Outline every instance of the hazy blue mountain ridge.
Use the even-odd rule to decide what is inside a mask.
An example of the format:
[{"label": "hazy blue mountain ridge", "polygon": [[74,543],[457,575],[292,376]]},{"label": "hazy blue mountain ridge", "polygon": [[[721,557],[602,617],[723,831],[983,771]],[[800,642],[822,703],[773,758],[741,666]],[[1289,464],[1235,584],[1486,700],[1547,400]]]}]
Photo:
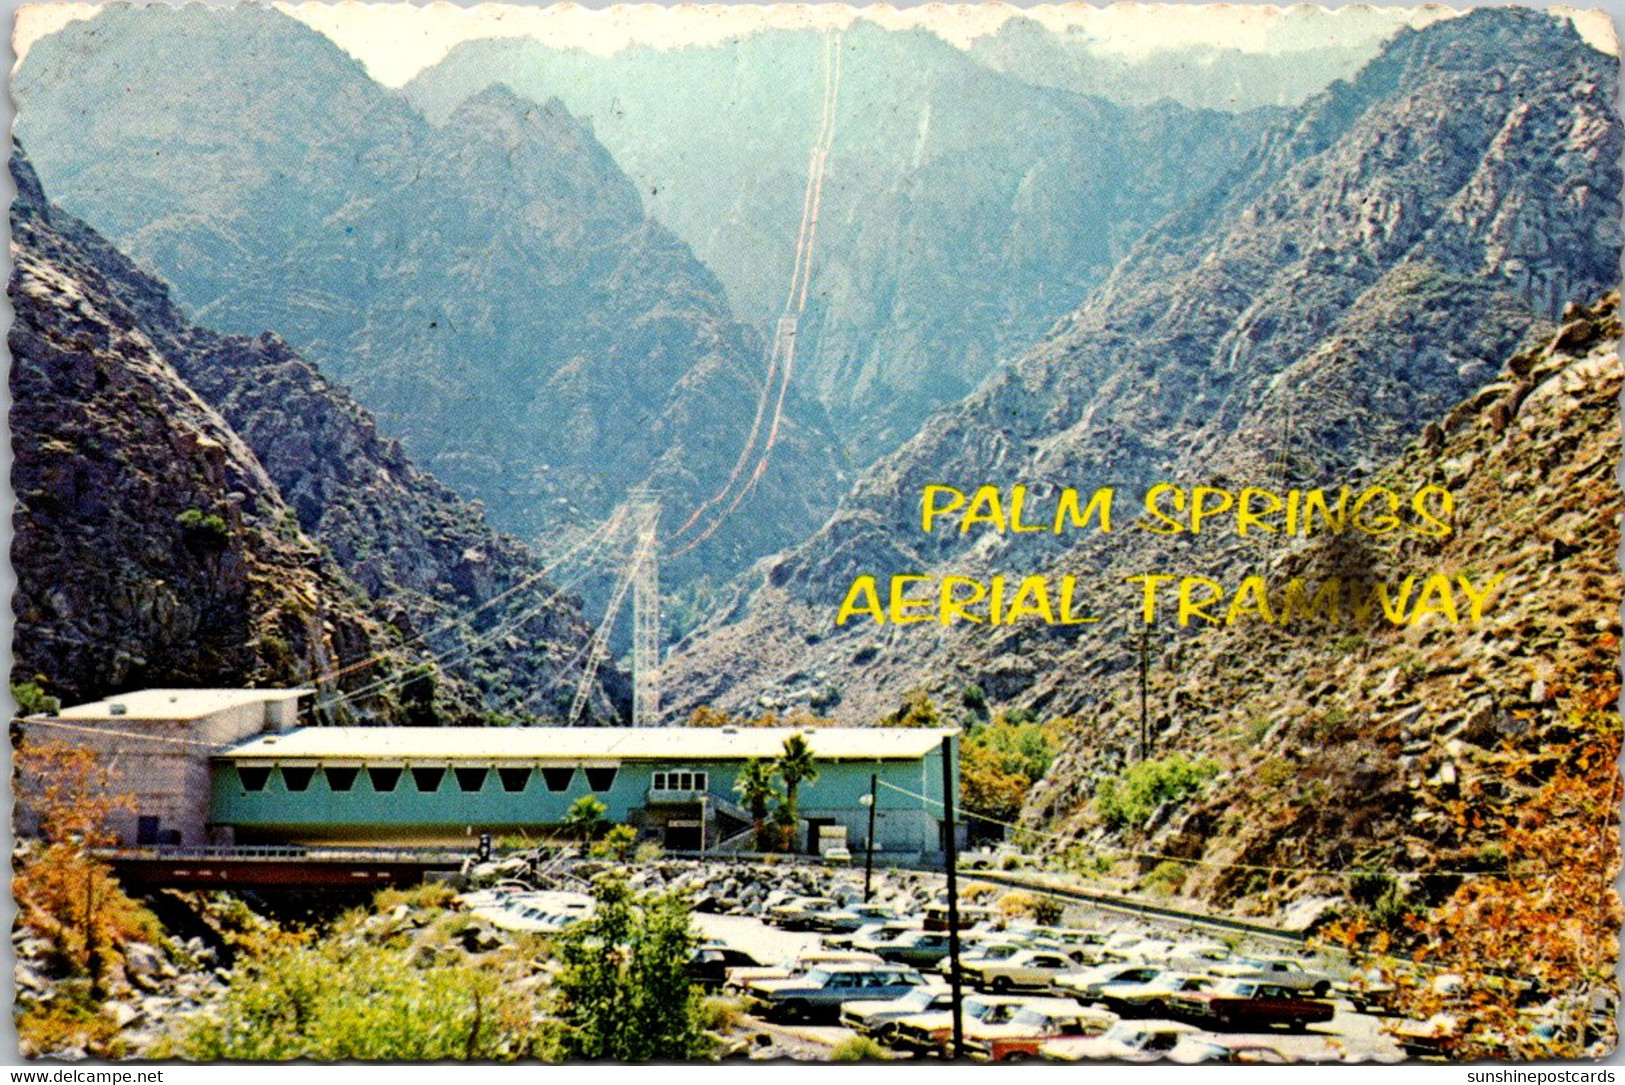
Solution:
[{"label": "hazy blue mountain ridge", "polygon": [[928,31],[892,32],[861,22],[839,37],[811,31],[766,32],[712,46],[668,50],[634,46],[605,57],[524,40],[468,41],[410,83],[405,91],[433,120],[444,120],[467,97],[498,81],[537,102],[557,97],[584,119],[635,180],[653,214],[671,226],[719,276],[740,314],[765,327],[783,308],[796,248],[806,170],[838,44],[839,98],[796,370],[859,462],[869,462],[908,438],[932,408],[967,394],[1084,297],[1145,229],[1231,163],[1268,119],[1160,105],[1128,109],[989,70]]},{"label": "hazy blue mountain ridge", "polygon": [[[16,673],[76,699],[146,684],[300,684],[344,667],[337,689],[357,695],[346,718],[472,723],[541,689],[552,693],[527,704],[535,716],[561,715],[577,682],[588,636],[576,599],[558,593],[524,545],[490,530],[481,511],[411,464],[398,442],[381,437],[371,416],[276,337],[227,337],[185,319],[164,284],[143,273],[88,226],[49,203],[26,157],[18,151],[11,164],[20,194],[11,212],[19,266],[10,291],[20,317],[12,335],[14,475],[19,507],[13,559],[18,571]],[[625,676],[605,667],[589,700],[596,717],[618,719],[628,706]],[[431,679],[405,688],[391,678],[432,654]],[[380,666],[352,667],[381,650],[391,656]]]},{"label": "hazy blue mountain ridge", "polygon": [[[197,9],[110,9],[38,42],[18,72],[19,130],[55,197],[173,283],[179,301],[198,319],[239,335],[271,329],[340,382],[435,476],[488,506],[494,523],[527,539],[579,530],[605,516],[633,485],[652,483],[678,518],[719,487],[732,467],[762,387],[762,342],[732,318],[718,282],[673,235],[643,213],[639,194],[585,127],[556,104],[523,101],[496,88],[463,105],[450,124],[433,127],[319,33],[273,10],[245,7],[225,14]],[[820,410],[791,388],[773,461],[741,512],[668,576],[727,575],[816,525],[832,506],[842,467]]]}]

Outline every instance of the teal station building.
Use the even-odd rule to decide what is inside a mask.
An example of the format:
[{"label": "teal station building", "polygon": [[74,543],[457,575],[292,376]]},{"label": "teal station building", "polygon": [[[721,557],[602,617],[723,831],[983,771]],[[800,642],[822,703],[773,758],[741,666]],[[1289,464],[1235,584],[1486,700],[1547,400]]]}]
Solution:
[{"label": "teal station building", "polygon": [[844,827],[845,844],[855,856],[868,847],[869,795],[875,790],[875,852],[882,857],[928,861],[944,851],[943,748],[947,739],[957,787],[957,731],[904,728],[412,728],[309,727],[258,736],[211,755],[207,835],[213,842],[240,844],[465,844],[481,834],[556,837],[572,805],[587,795],[604,804],[607,823],[632,825],[639,837],[679,851],[728,852],[754,848],[754,822],[733,788],[741,770],[750,759],[774,760],[791,734],[802,734],[814,754],[817,778],[799,787],[798,851],[816,853],[822,842],[842,837],[825,827]]}]

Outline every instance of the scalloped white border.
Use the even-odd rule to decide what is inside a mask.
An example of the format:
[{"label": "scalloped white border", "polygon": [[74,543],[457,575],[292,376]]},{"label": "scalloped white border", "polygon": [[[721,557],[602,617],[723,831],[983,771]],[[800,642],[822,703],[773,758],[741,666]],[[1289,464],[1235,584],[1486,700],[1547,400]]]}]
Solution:
[{"label": "scalloped white border", "polygon": [[[388,86],[400,86],[462,41],[498,37],[531,37],[559,48],[575,48],[606,55],[632,44],[669,48],[710,44],[771,29],[841,29],[861,19],[891,29],[926,29],[961,48],[1017,17],[1031,18],[1057,31],[1075,29],[1089,34],[1103,52],[1136,55],[1197,43],[1218,44],[1250,52],[1266,51],[1283,19],[1317,16],[1347,20],[1382,12],[1392,27],[1419,26],[1471,10],[1430,3],[1407,7],[1234,4],[1193,5],[1164,3],[1094,5],[1078,2],[1025,6],[997,1],[975,4],[931,3],[903,8],[879,3],[862,6],[844,3],[628,4],[591,8],[578,3],[458,5],[441,0],[427,4],[282,0],[273,6],[323,33],[364,64],[375,79]],[[90,17],[104,5],[62,0],[20,6],[13,28],[13,50],[19,62],[33,42],[74,21]],[[1570,19],[1592,47],[1619,56],[1621,43],[1608,11],[1551,5],[1545,9]],[[1324,24],[1320,42],[1335,40],[1335,24]],[[1355,32],[1360,39],[1373,36],[1368,24]]]}]

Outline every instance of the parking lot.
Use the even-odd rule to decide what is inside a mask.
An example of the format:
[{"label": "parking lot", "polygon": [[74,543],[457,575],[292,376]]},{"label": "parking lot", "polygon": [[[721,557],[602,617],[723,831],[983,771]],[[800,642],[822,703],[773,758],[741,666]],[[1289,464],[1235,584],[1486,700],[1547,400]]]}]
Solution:
[{"label": "parking lot", "polygon": [[[1284,1026],[1251,1029],[1173,1022],[1162,1017],[1130,1015],[1124,1022],[1151,1031],[1177,1029],[1192,1042],[1212,1038],[1229,1050],[1238,1050],[1265,1061],[1316,1062],[1399,1062],[1405,1057],[1399,1045],[1383,1031],[1380,1017],[1356,1011],[1352,1003],[1332,993],[1325,1001],[1331,1005],[1331,1019],[1294,1029]],[[827,950],[830,934],[787,928],[751,916],[696,914],[695,924],[707,941],[739,948],[766,966],[790,963],[806,954]],[[760,1005],[746,1012],[741,1030],[754,1033],[757,1044],[770,1041],[777,1054],[794,1058],[824,1058],[837,1048],[858,1038],[858,1031],[821,1015],[809,1020],[791,1019]],[[1083,922],[1093,919],[1101,930],[1129,928],[1152,942],[1160,935],[1189,938],[1192,932],[1175,924],[1138,923],[1125,925],[1121,917],[1070,913],[1068,919]],[[985,930],[966,930],[963,958],[968,963],[981,946],[1008,938],[1043,940],[1036,928],[1017,927],[997,935]],[[1053,1006],[1057,1001],[1054,990],[1025,989],[1008,995],[1012,1001]],[[922,967],[918,970],[930,985],[947,987],[947,981],[936,968]],[[968,981],[963,988],[965,999],[989,998]],[[931,1052],[892,1050],[893,1057],[931,1057]],[[1254,947],[1238,945],[1237,953]],[[1105,1012],[1096,1004],[1095,1013]]]}]

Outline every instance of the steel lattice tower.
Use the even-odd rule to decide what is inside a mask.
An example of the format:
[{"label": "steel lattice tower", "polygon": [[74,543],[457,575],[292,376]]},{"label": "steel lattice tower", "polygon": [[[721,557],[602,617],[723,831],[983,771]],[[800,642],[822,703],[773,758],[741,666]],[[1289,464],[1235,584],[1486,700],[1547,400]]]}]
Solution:
[{"label": "steel lattice tower", "polygon": [[660,503],[645,491],[632,494],[631,508],[632,528],[635,533],[633,583],[633,704],[632,723],[634,727],[654,727],[660,724],[660,617],[657,532],[660,509]]}]

